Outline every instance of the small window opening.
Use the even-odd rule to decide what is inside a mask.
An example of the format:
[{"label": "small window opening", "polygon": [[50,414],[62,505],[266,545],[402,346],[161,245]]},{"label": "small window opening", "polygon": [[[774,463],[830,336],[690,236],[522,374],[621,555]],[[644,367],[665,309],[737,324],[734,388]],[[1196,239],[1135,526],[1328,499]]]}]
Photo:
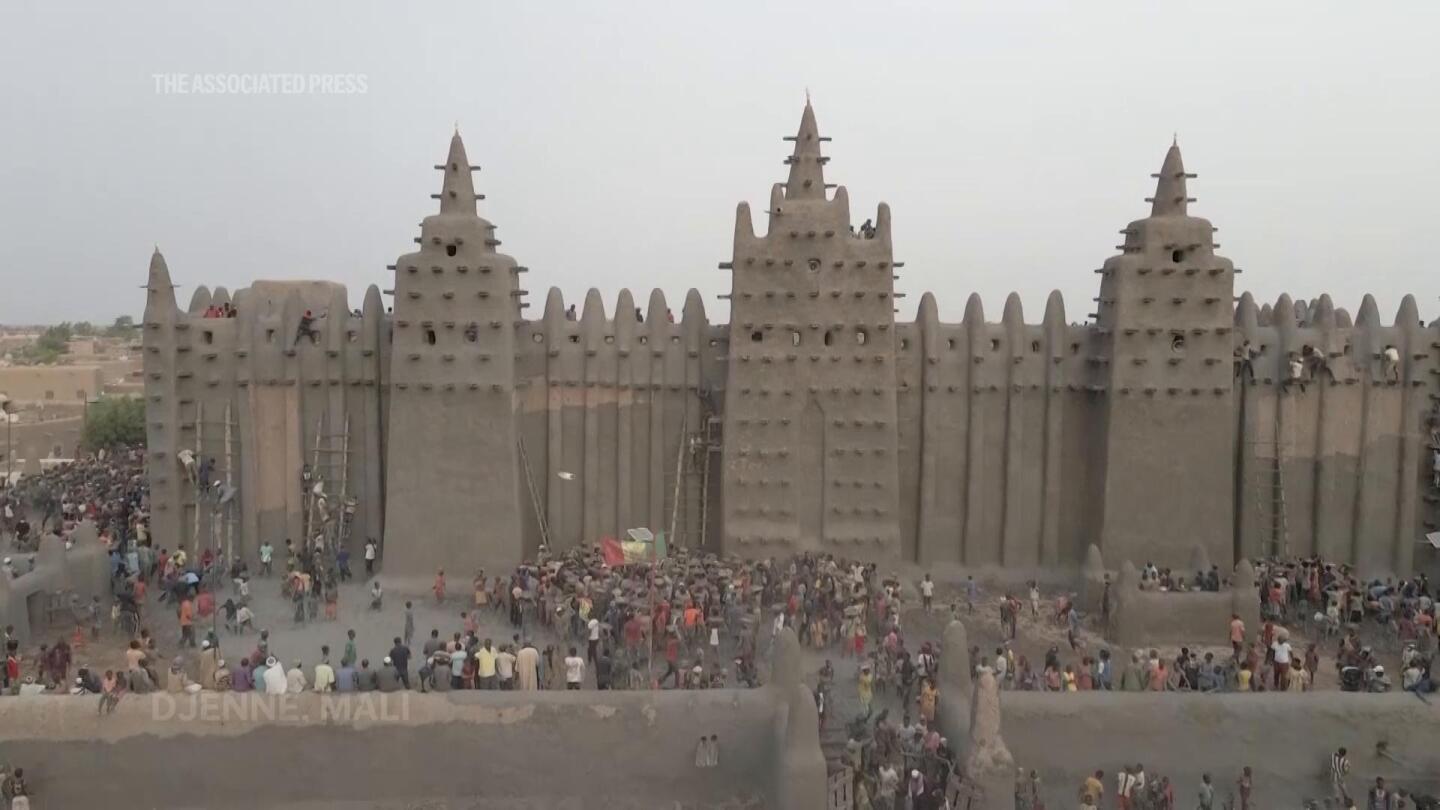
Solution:
[{"label": "small window opening", "polygon": [[347,341],[350,343],[354,343],[358,342],[359,334],[357,330],[347,330]]},{"label": "small window opening", "polygon": [[795,330],[791,330],[790,333],[792,345],[796,347],[800,346],[802,341],[802,337],[800,332]]},{"label": "small window opening", "polygon": [[544,342],[544,337],[542,333],[537,332],[532,335],[532,341],[538,344]]},{"label": "small window opening", "polygon": [[862,328],[857,328],[855,332],[855,341],[857,345],[866,345],[868,341],[868,334],[866,330]]},{"label": "small window opening", "polygon": [[1184,355],[1186,350],[1186,343],[1184,335],[1176,333],[1171,336],[1170,346],[1172,353],[1178,355]]},{"label": "small window opening", "polygon": [[568,341],[573,344],[579,344],[579,335],[568,335]]},{"label": "small window opening", "polygon": [[639,337],[639,343],[642,345],[648,345],[648,337],[643,335]]},{"label": "small window opening", "polygon": [[604,335],[604,342],[607,344],[612,344],[616,341],[613,335]]},{"label": "small window opening", "polygon": [[947,344],[947,348],[954,351],[957,347],[957,341],[953,338],[947,338],[946,342]]},{"label": "small window opening", "polygon": [[1031,345],[1032,353],[1040,354],[1042,347],[1041,341],[1032,341]]},{"label": "small window opening", "polygon": [[266,343],[273,343],[275,336],[275,329],[266,329]]},{"label": "small window opening", "polygon": [[1184,250],[1181,249],[1172,250],[1172,259],[1173,263],[1178,264],[1184,260]]},{"label": "small window opening", "polygon": [[[713,338],[708,341],[708,346],[713,348],[718,346],[719,341]],[[642,344],[644,342],[644,338],[642,336],[641,340]]]},{"label": "small window opening", "polygon": [[820,259],[816,258],[810,258],[807,263],[808,269],[812,272],[816,272],[820,269],[821,263]]},{"label": "small window opening", "polygon": [[823,337],[823,344],[826,346],[831,346],[833,342],[833,334],[831,331],[827,331]]},{"label": "small window opening", "polygon": [[677,335],[671,337],[671,344],[681,344],[681,338]]},{"label": "small window opening", "polygon": [[1071,344],[1071,351],[1072,355],[1078,355],[1080,350],[1080,344],[1077,342]]},{"label": "small window opening", "polygon": [[908,338],[902,338],[900,342],[900,348],[905,351],[909,346],[909,342]]},{"label": "small window opening", "polygon": [[425,331],[425,339],[428,345],[435,345],[437,342],[436,332],[432,329],[428,328]]},{"label": "small window opening", "polygon": [[204,343],[209,344],[213,344],[214,334],[211,330],[205,330],[202,334],[203,339]]},{"label": "small window opening", "polygon": [[457,253],[457,248],[455,244],[451,244],[446,246],[446,252],[447,256],[454,257]]},{"label": "small window opening", "polygon": [[479,328],[477,323],[472,322],[465,328],[464,335],[467,342],[472,343],[477,342]]},{"label": "small window opening", "polygon": [[752,342],[757,343],[762,342],[763,338],[763,331],[756,330],[751,333],[751,338]]},{"label": "small window opening", "polygon": [[1001,347],[1001,341],[993,337],[990,341],[990,346],[991,350],[996,352],[1000,351]]}]

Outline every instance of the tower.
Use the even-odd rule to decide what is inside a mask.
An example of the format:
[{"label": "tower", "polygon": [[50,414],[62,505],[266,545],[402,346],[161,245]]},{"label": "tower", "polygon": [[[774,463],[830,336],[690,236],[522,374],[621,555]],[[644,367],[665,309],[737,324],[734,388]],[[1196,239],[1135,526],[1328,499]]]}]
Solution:
[{"label": "tower", "polygon": [[873,225],[852,230],[847,190],[841,186],[828,196],[821,142],[813,109],[807,102],[794,143],[787,181],[771,188],[766,235],[756,237],[748,204],[738,205],[732,262],[722,266],[732,270],[731,322],[725,409],[723,487],[725,549],[753,556],[821,549],[868,557],[899,554],[893,277],[890,212],[882,202]]},{"label": "tower", "polygon": [[471,167],[458,132],[452,139],[445,164],[436,166],[444,175],[439,212],[423,220],[418,250],[397,260],[390,371],[390,395],[384,556],[387,575],[425,578],[446,565],[467,576],[478,566],[514,564],[521,558],[521,531],[514,406],[514,328],[520,312],[517,266],[512,258],[496,252],[495,226],[478,216]]},{"label": "tower", "polygon": [[1108,347],[1108,404],[1105,415],[1103,510],[1100,547],[1105,559],[1185,566],[1197,544],[1224,570],[1234,558],[1233,507],[1232,311],[1234,268],[1230,261],[1216,255],[1211,222],[1188,214],[1187,181],[1196,175],[1185,173],[1178,144],[1170,146],[1159,174],[1150,216],[1125,227],[1121,254],[1108,259],[1103,267],[1097,324],[1102,346]]},{"label": "tower", "polygon": [[165,260],[157,247],[151,257],[147,278],[142,340],[144,344],[143,364],[146,423],[146,473],[150,490],[151,509],[150,528],[153,535],[178,545],[181,536],[182,504],[182,480],[186,474],[180,464],[177,455],[181,449],[176,325],[182,319],[177,307],[172,280]]}]

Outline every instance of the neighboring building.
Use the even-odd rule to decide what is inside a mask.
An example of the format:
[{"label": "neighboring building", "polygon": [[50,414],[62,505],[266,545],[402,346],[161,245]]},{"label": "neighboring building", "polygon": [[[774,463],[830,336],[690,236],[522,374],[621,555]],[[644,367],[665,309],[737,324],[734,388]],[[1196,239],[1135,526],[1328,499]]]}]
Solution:
[{"label": "neighboring building", "polygon": [[[676,312],[657,289],[641,307],[623,290],[611,316],[593,289],[579,314],[552,288],[540,319],[525,318],[524,268],[499,252],[494,226],[477,215],[471,167],[457,135],[444,165],[439,212],[422,222],[417,250],[396,261],[392,314],[373,285],[352,313],[343,287],[313,282],[263,282],[233,294],[199,288],[186,311],[177,308],[168,271],[158,252],[151,261],[143,342],[155,528],[166,546],[222,536],[176,459],[184,449],[215,460],[215,473],[238,487],[239,523],[224,534],[238,552],[300,536],[307,508],[300,480],[306,468],[358,500],[351,544],[383,536],[388,574],[426,578],[443,565],[460,576],[532,555],[543,541],[561,549],[640,526],[668,532],[675,544],[761,556],[813,549],[879,559],[989,566],[1078,566],[1092,542],[1116,565],[1124,559],[1183,567],[1197,546],[1222,567],[1242,556],[1317,553],[1373,571],[1410,571],[1421,536],[1437,521],[1430,450],[1440,330],[1423,328],[1410,296],[1387,327],[1368,296],[1353,320],[1327,298],[1257,307],[1248,294],[1234,299],[1234,267],[1216,254],[1209,221],[1193,217],[1178,146],[1165,156],[1149,215],[1126,226],[1120,254],[1104,262],[1093,323],[1074,325],[1053,292],[1038,323],[1028,323],[1013,293],[994,324],[973,295],[959,324],[940,323],[932,295],[922,296],[915,321],[897,323],[890,211],[883,203],[867,225],[853,226],[846,189],[826,185],[820,133],[807,104],[784,181],[772,187],[760,236],[748,204],[736,210],[730,324],[711,324],[693,289]],[[236,318],[203,318],[208,308],[234,304]]]},{"label": "neighboring building", "polygon": [[0,391],[19,403],[65,403],[82,404],[99,396],[103,389],[105,381],[100,367],[93,365],[37,365],[0,367]]}]

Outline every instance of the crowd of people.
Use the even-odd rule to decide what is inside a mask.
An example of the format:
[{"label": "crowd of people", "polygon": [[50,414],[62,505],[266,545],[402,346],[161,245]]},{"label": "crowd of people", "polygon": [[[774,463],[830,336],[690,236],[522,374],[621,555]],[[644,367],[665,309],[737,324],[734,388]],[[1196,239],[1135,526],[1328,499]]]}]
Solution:
[{"label": "crowd of people", "polygon": [[[824,554],[802,554],[783,560],[751,560],[679,550],[659,558],[611,565],[596,545],[543,554],[497,575],[477,570],[458,596],[438,570],[432,591],[436,604],[455,607],[452,627],[434,627],[417,640],[413,603],[407,602],[391,645],[360,651],[355,630],[304,650],[277,650],[269,631],[257,628],[250,604],[253,578],[279,575],[281,595],[293,604],[295,624],[337,619],[340,584],[352,577],[348,551],[310,543],[261,544],[254,575],[245,559],[157,548],[148,535],[143,451],[132,449],[90,457],[28,477],[0,493],[4,532],[21,554],[50,530],[65,536],[83,519],[94,519],[109,550],[114,596],[110,622],[127,640],[123,666],[100,671],[76,665],[76,644],[102,635],[105,612],[100,601],[73,605],[77,630],[22,661],[13,633],[6,631],[5,691],[27,695],[55,691],[99,696],[99,712],[110,712],[130,692],[223,690],[273,693],[478,689],[696,689],[757,686],[769,643],[783,627],[793,628],[802,646],[825,659],[813,682],[822,728],[842,728],[856,796],[875,807],[940,808],[956,788],[955,751],[937,729],[939,645],[906,639],[906,610],[934,608],[937,587],[930,577],[908,583],[871,565]],[[1028,604],[1007,591],[998,601],[1002,642],[990,652],[971,647],[972,676],[988,669],[1004,689],[1056,691],[1277,691],[1313,689],[1331,645],[1341,688],[1379,692],[1393,688],[1374,645],[1391,643],[1400,649],[1400,687],[1421,693],[1433,690],[1430,669],[1436,647],[1435,603],[1424,575],[1397,580],[1361,580],[1349,566],[1312,558],[1256,563],[1262,625],[1251,628],[1234,615],[1227,630],[1230,649],[1132,650],[1118,662],[1104,645],[1092,651],[1080,631],[1082,617],[1070,599],[1042,600],[1037,583],[1028,583]],[[1115,795],[1135,797],[1121,809],[1171,810],[1174,799],[1166,778],[1148,780],[1139,766],[1121,771]],[[1188,576],[1147,564],[1141,581],[1148,590],[1212,592],[1228,585],[1215,568]],[[1026,612],[1061,629],[1069,645],[1049,644],[1041,662],[1017,653],[1017,620]],[[175,654],[166,655],[146,621],[153,610],[174,611],[180,630]],[[364,553],[373,609],[384,609],[376,543],[369,541]],[[980,602],[973,578],[968,578],[949,607],[953,617]],[[1016,800],[1040,795],[1033,772],[1017,780]],[[840,690],[834,660],[854,670]],[[1082,810],[1100,802],[1102,791],[1079,796]],[[508,622],[508,639],[480,628]],[[24,573],[9,557],[1,575]],[[236,636],[247,638],[245,651],[235,655]],[[1301,645],[1290,639],[1299,631],[1311,639]]]},{"label": "crowd of people", "polygon": [[101,452],[20,477],[12,486],[0,488],[0,536],[13,541],[16,550],[22,553],[33,552],[47,531],[67,537],[78,522],[88,519],[94,522],[103,539],[112,543],[131,538],[145,540],[147,527],[148,487],[145,476],[143,448],[135,447]]}]

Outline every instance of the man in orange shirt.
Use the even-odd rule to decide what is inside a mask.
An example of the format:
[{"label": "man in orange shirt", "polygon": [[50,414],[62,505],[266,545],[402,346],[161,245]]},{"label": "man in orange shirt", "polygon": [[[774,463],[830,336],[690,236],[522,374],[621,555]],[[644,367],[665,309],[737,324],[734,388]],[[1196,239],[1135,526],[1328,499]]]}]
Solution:
[{"label": "man in orange shirt", "polygon": [[181,633],[180,646],[196,647],[193,624],[194,610],[194,605],[188,593],[182,600],[179,607],[179,621]]},{"label": "man in orange shirt", "polygon": [[1244,622],[1239,618],[1238,614],[1232,614],[1229,636],[1235,656],[1239,657],[1244,646],[1245,630]]},{"label": "man in orange shirt", "polygon": [[701,613],[700,609],[691,602],[684,610],[683,617],[686,630],[686,634],[689,641],[694,642]]}]

